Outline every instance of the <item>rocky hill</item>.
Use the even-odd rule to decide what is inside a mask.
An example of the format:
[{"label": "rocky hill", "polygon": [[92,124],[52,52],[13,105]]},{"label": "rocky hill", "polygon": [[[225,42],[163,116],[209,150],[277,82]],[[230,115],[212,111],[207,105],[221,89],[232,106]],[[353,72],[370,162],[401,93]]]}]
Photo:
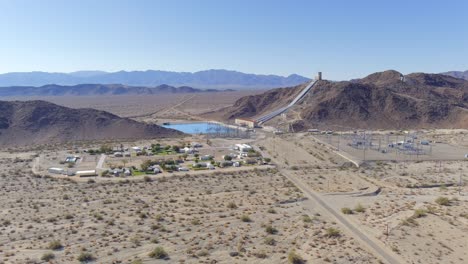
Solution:
[{"label": "rocky hill", "polygon": [[[348,82],[338,82],[320,81],[304,99],[289,112],[298,112],[299,118],[295,123],[300,129],[313,128],[349,129],[360,128],[378,129],[415,128],[468,128],[468,81],[444,75],[434,74],[415,73],[407,75],[402,79],[400,73],[395,71],[386,71],[369,75],[365,78]],[[239,117],[256,117],[275,108],[274,105],[285,105],[292,100],[293,96],[299,93],[300,87],[272,90],[260,95],[241,98],[231,107],[224,109],[217,115],[227,120]]]},{"label": "rocky hill", "polygon": [[120,139],[134,139],[149,138],[172,137],[182,136],[182,133],[174,130],[135,121],[130,119],[122,118],[107,112],[90,109],[73,109],[56,105],[45,101],[11,101],[13,102],[0,101],[0,146],[22,146],[26,145],[80,141]]},{"label": "rocky hill", "polygon": [[47,85],[39,87],[25,86],[0,87],[0,96],[63,96],[67,95],[78,96],[115,95],[147,95],[167,93],[189,93],[212,92],[217,92],[220,90],[203,90],[190,87],[187,86],[175,87],[167,85],[162,85],[155,87],[143,87],[129,86],[117,84],[83,84],[72,86],[67,86],[57,85]]}]

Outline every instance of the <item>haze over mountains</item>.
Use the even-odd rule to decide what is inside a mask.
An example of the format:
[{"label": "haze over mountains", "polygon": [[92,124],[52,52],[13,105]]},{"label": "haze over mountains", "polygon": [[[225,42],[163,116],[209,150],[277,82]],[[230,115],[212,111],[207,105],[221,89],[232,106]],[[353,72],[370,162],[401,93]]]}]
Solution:
[{"label": "haze over mountains", "polygon": [[468,80],[468,70],[466,71],[451,71],[443,73],[442,74],[450,76],[457,78]]},{"label": "haze over mountains", "polygon": [[164,84],[174,86],[187,86],[204,89],[236,89],[271,88],[293,86],[303,83],[309,80],[308,78],[295,74],[290,75],[286,77],[275,75],[266,75],[248,74],[236,71],[222,70],[209,70],[196,72],[192,73],[188,72],[176,72],[150,70],[146,71],[123,71],[115,72],[91,71],[82,71],[70,73],[27,72],[10,73],[0,74],[0,87],[11,86],[42,86],[50,84],[63,85],[94,84],[119,84],[133,86],[139,86],[152,87]]},{"label": "haze over mountains", "polygon": [[[299,104],[293,107],[292,111],[298,112],[300,117],[294,124],[297,130],[312,128],[332,129],[337,130],[361,128],[366,129],[445,128],[468,128],[468,81],[440,74],[433,74],[415,73],[406,75],[404,82],[400,79],[401,73],[391,70],[372,74],[362,79],[340,82],[320,81],[305,97]],[[291,89],[285,88],[271,90],[259,95],[255,95],[241,98],[231,107],[226,108],[217,113],[211,113],[212,116],[217,116],[224,120],[228,120],[240,117],[249,117],[254,118],[287,104],[303,89],[304,84]]]},{"label": "haze over mountains", "polygon": [[174,130],[161,127],[157,125],[138,122],[127,118],[122,118],[110,113],[93,109],[73,109],[42,101],[11,101],[13,102],[0,101],[0,146],[23,146],[31,144],[63,143],[67,142],[97,140],[126,139],[158,138],[165,137],[176,137],[184,135],[181,132]]}]

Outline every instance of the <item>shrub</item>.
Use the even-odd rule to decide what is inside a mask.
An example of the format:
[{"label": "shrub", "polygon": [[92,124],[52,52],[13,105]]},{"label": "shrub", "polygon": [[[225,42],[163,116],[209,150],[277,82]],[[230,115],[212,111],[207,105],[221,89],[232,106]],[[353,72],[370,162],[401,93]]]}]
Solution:
[{"label": "shrub", "polygon": [[446,197],[438,197],[435,201],[437,204],[445,206],[449,206],[450,204],[450,200]]},{"label": "shrub", "polygon": [[63,246],[60,241],[56,240],[54,240],[49,243],[47,248],[53,250],[58,250],[63,248]]},{"label": "shrub", "polygon": [[293,250],[288,254],[288,262],[292,264],[300,264],[304,263],[304,259]]},{"label": "shrub", "polygon": [[152,178],[146,175],[145,177],[144,175],[144,181],[147,182],[152,182]]},{"label": "shrub", "polygon": [[267,256],[266,252],[262,251],[258,252],[254,252],[253,255],[258,258],[264,259],[268,257]]},{"label": "shrub", "polygon": [[402,220],[401,223],[401,225],[410,226],[416,226],[420,225],[416,222],[415,217],[412,216]]},{"label": "shrub", "polygon": [[413,216],[416,218],[420,218],[425,216],[427,215],[427,211],[423,209],[416,209]]},{"label": "shrub", "polygon": [[328,228],[326,231],[326,235],[329,237],[336,237],[340,236],[340,231],[338,229],[334,228],[330,227],[332,228]]},{"label": "shrub", "polygon": [[233,202],[231,202],[226,206],[231,209],[236,209],[237,207],[237,205]]},{"label": "shrub", "polygon": [[245,222],[251,222],[251,218],[247,215],[242,215],[241,218],[242,221]]},{"label": "shrub", "polygon": [[267,212],[271,214],[276,214],[276,210],[272,208],[270,208],[270,210],[269,208]]},{"label": "shrub", "polygon": [[276,244],[276,240],[274,238],[270,237],[266,237],[264,241],[266,245],[270,245],[272,246]]},{"label": "shrub", "polygon": [[95,259],[93,255],[89,253],[85,252],[82,252],[77,258],[78,261],[83,262],[89,262],[94,260]]},{"label": "shrub", "polygon": [[272,226],[270,225],[269,225],[265,228],[267,229],[265,229],[268,234],[274,234],[278,233],[278,230]]},{"label": "shrub", "polygon": [[156,247],[154,250],[149,253],[149,257],[157,259],[164,259],[168,257],[168,253],[165,251],[163,247]]},{"label": "shrub", "polygon": [[311,223],[312,222],[312,218],[308,215],[303,215],[303,217],[302,218],[304,223]]},{"label": "shrub", "polygon": [[341,209],[342,213],[345,214],[352,214],[353,212],[350,208],[346,207],[342,208]]},{"label": "shrub", "polygon": [[49,261],[55,258],[55,255],[53,253],[49,252],[50,253],[46,253],[42,255],[41,260],[48,262]]},{"label": "shrub", "polygon": [[358,212],[359,213],[365,212],[365,208],[360,204],[359,204],[355,207],[354,211]]}]

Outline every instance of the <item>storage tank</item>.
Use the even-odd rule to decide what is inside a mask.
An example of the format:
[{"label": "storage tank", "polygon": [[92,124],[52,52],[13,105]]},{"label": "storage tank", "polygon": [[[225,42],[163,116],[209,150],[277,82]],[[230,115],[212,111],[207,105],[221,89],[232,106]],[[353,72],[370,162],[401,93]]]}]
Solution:
[{"label": "storage tank", "polygon": [[316,80],[322,80],[322,72],[318,72],[316,78]]}]

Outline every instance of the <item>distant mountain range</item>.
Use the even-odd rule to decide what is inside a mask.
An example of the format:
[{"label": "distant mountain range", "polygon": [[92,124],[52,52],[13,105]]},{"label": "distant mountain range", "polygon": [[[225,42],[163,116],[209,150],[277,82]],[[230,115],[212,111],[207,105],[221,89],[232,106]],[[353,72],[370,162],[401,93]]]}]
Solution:
[{"label": "distant mountain range", "polygon": [[28,72],[21,72],[0,74],[0,86],[41,86],[50,84],[63,85],[73,85],[94,83],[101,84],[118,84],[134,86],[148,86],[152,87],[165,84],[173,86],[187,86],[204,89],[260,89],[293,86],[298,85],[308,81],[308,78],[295,74],[290,75],[286,77],[275,75],[258,75],[226,70],[209,70],[196,72],[192,73],[188,72],[176,72],[150,70],[146,71],[123,71],[115,72],[93,71],[81,71],[69,73]]},{"label": "distant mountain range", "polygon": [[451,71],[443,73],[442,74],[450,76],[457,78],[468,80],[468,70],[466,71]]},{"label": "distant mountain range", "polygon": [[83,84],[71,86],[54,85],[45,85],[40,87],[28,86],[20,86],[0,87],[0,96],[80,96],[116,95],[145,95],[169,93],[191,93],[210,92],[233,91],[229,89],[225,90],[205,89],[207,90],[198,89],[186,86],[176,87],[166,85],[162,85],[155,87],[145,87],[129,86],[117,84]]}]

